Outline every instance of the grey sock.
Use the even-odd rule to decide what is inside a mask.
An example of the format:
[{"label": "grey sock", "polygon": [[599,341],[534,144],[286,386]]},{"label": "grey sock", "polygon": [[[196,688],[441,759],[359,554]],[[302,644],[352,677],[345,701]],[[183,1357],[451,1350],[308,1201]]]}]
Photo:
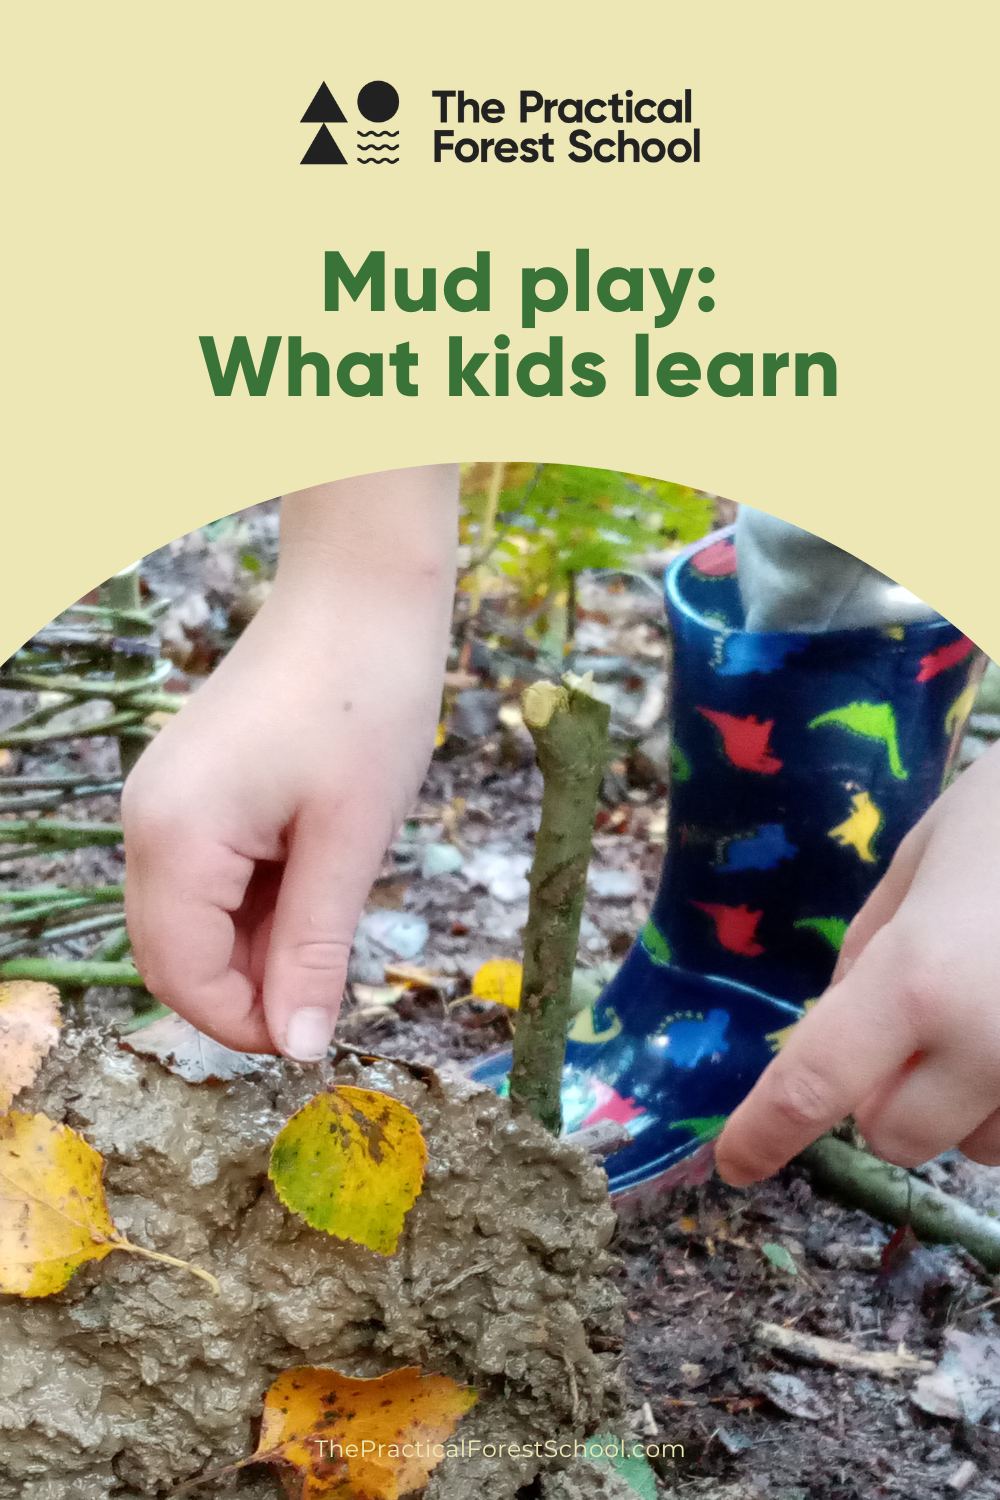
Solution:
[{"label": "grey sock", "polygon": [[877,625],[894,625],[935,618],[935,611],[890,579],[851,554],[786,521],[741,504],[735,530],[739,583],[745,610],[747,631],[799,631],[809,633]]}]

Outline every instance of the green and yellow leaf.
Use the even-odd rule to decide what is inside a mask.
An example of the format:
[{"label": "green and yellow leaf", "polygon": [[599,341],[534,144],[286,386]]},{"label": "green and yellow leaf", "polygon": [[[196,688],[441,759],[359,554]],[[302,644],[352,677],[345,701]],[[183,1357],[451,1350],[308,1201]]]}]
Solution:
[{"label": "green and yellow leaf", "polygon": [[387,1094],[344,1085],[315,1096],[287,1122],[272,1146],[269,1174],[281,1202],[315,1228],[387,1255],[395,1253],[405,1217],[422,1190],[427,1153],[419,1123],[411,1111]]}]

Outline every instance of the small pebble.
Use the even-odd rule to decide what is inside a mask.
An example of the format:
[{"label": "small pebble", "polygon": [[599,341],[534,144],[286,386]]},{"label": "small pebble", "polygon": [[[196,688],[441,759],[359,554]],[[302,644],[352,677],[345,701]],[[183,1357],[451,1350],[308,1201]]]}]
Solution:
[{"label": "small pebble", "polygon": [[954,1492],[959,1493],[967,1489],[976,1477],[978,1473],[977,1465],[971,1460],[966,1460],[950,1477],[947,1482],[947,1487]]}]

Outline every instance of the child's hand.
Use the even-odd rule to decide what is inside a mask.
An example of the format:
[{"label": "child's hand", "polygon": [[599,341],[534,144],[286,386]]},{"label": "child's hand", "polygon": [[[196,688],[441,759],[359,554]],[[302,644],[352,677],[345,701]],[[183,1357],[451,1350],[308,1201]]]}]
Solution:
[{"label": "child's hand", "polygon": [[457,467],[441,466],[369,475],[300,492],[283,502],[281,557],[273,593],[224,663],[144,753],[124,788],[123,809],[127,863],[127,917],[138,966],[152,994],[229,1047],[315,1060],[325,1055],[340,1006],[354,930],[383,855],[418,791],[434,741],[450,625],[455,573]]},{"label": "child's hand", "polygon": [[938,801],[902,843],[888,871],[848,931],[830,989],[793,1032],[790,1040],[731,1118],[718,1143],[719,1174],[736,1186],[768,1176],[837,1121],[852,1111],[871,1149],[892,1163],[911,1168],[957,1145],[973,1160],[1000,1165],[1000,745],[979,759]]}]

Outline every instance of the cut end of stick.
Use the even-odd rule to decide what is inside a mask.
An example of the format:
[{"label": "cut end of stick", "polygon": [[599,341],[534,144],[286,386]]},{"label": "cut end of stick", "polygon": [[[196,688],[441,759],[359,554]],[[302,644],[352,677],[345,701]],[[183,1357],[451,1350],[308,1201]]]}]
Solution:
[{"label": "cut end of stick", "polygon": [[593,690],[595,680],[594,671],[590,670],[581,675],[571,672],[564,673],[562,681],[569,690],[583,693],[594,697]]},{"label": "cut end of stick", "polygon": [[549,681],[540,681],[530,684],[525,690],[522,697],[522,712],[525,724],[531,729],[543,729],[550,721],[556,711],[568,709],[569,695],[565,687]]}]

